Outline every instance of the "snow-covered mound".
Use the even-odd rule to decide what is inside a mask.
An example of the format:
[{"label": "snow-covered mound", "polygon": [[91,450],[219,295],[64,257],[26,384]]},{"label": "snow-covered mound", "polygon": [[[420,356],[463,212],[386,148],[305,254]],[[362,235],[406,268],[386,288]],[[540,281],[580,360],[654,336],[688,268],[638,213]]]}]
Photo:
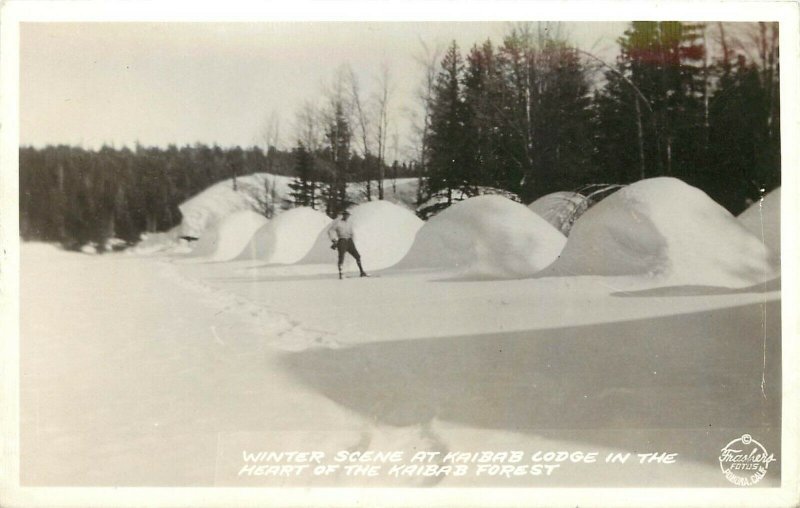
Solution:
[{"label": "snow-covered mound", "polygon": [[259,228],[243,251],[239,255],[236,259],[255,259],[272,263],[295,263],[304,257],[310,250],[320,233],[331,221],[329,217],[322,213],[309,207],[300,207],[282,213]]},{"label": "snow-covered mound", "polygon": [[[262,173],[258,173],[236,178],[236,190],[232,178],[213,185],[178,206],[182,215],[181,236],[188,236],[201,237],[205,230],[212,227],[226,217],[234,213],[245,210],[251,210],[256,207],[259,199],[264,199],[265,194],[271,198],[274,191],[276,213],[280,212],[280,204],[291,194],[288,185],[293,179],[289,177]],[[265,191],[265,182],[268,187]]]},{"label": "snow-covered mound", "polygon": [[[364,267],[367,271],[386,268],[393,265],[405,256],[414,241],[415,236],[424,223],[409,210],[386,201],[371,201],[352,208],[350,220],[353,228],[355,244],[361,255]],[[330,248],[331,244],[326,228],[318,236],[311,250],[300,262],[304,264],[317,263],[336,263],[336,252]],[[355,264],[349,255],[346,255],[345,268],[351,270]]]},{"label": "snow-covered mound", "polygon": [[250,210],[244,210],[233,214],[226,217],[214,226],[206,230],[197,242],[189,255],[193,257],[201,257],[216,261],[229,261],[239,255],[252,238],[256,231],[266,223],[267,219],[262,215]]},{"label": "snow-covered mound", "polygon": [[[265,173],[257,173],[236,178],[236,191],[232,179],[228,179],[213,185],[178,206],[183,217],[180,235],[199,237],[204,230],[213,226],[224,218],[239,211],[251,209],[257,206],[259,200],[273,203],[275,215],[282,213],[284,204],[291,201],[291,189],[289,185],[295,178]],[[395,203],[411,210],[415,210],[418,182],[417,178],[400,178],[393,185],[391,180],[384,180],[384,194],[386,200]],[[348,198],[355,203],[366,202],[365,187],[364,182],[353,182],[348,184],[347,191]],[[377,197],[377,183],[373,181],[372,186],[373,199]]]},{"label": "snow-covered mound", "polygon": [[674,285],[705,285],[729,287],[749,286],[764,281],[773,271],[768,261],[769,253],[762,243],[739,223],[732,215],[701,191],[675,178],[660,177],[640,181],[622,189],[592,207],[575,223],[563,252],[550,269],[553,273],[565,275],[648,275],[660,283]]},{"label": "snow-covered mound", "polygon": [[781,242],[780,233],[780,187],[767,194],[761,201],[755,203],[739,215],[738,219],[743,226],[757,237],[763,240],[763,242],[777,257],[780,253],[780,246]]},{"label": "snow-covered mound", "polygon": [[466,274],[495,276],[511,278],[531,276],[552,263],[558,257],[567,239],[550,224],[523,205],[499,195],[486,195],[467,199],[451,206],[429,220],[419,233],[407,256],[398,264],[396,268],[435,268],[456,269]]},{"label": "snow-covered mound", "polygon": [[576,192],[556,192],[541,197],[527,206],[528,208],[546,220],[565,235],[568,235],[570,230],[576,219],[588,209],[589,205],[589,200],[581,194]]}]

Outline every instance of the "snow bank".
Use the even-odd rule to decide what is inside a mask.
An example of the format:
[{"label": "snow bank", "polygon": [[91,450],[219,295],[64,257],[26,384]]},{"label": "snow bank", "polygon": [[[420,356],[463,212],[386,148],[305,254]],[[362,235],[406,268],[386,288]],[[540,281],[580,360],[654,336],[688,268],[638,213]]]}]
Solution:
[{"label": "snow bank", "polygon": [[[271,194],[274,187],[275,203],[282,203],[284,198],[288,198],[290,191],[288,185],[293,179],[292,177],[280,176],[264,173],[258,173],[236,178],[236,191],[233,185],[233,179],[229,179],[213,185],[181,204],[179,208],[183,218],[181,225],[181,236],[189,236],[200,237],[206,229],[213,227],[224,218],[239,211],[252,210],[257,203],[257,198],[263,197],[265,190],[265,180],[269,186]],[[276,213],[281,212],[280,207],[276,206]]]},{"label": "snow bank", "polygon": [[576,192],[556,192],[541,197],[527,206],[527,207],[544,219],[565,235],[568,235],[570,230],[576,219],[588,209],[589,205],[589,200],[584,196]]},{"label": "snow bank", "polygon": [[243,251],[239,255],[236,259],[255,259],[272,263],[294,263],[300,260],[309,252],[320,233],[331,221],[329,217],[324,214],[309,207],[299,207],[280,214],[259,228]]},{"label": "snow bank", "polygon": [[239,255],[252,238],[256,231],[268,221],[265,217],[251,210],[246,210],[229,215],[213,227],[205,231],[197,242],[189,255],[193,257],[202,257],[217,261],[225,261],[233,259]]},{"label": "snow bank", "polygon": [[671,285],[705,285],[729,287],[747,286],[761,282],[772,272],[767,249],[728,212],[701,191],[675,178],[661,177],[639,181],[618,191],[591,208],[575,223],[563,252],[551,270],[561,275],[646,275]]},{"label": "snow bank", "polygon": [[561,251],[566,241],[565,237],[546,221],[523,205],[498,195],[488,195],[470,198],[449,207],[431,219],[420,231],[407,256],[398,264],[397,268],[454,268],[469,274],[497,276],[506,278],[523,277],[533,275],[553,262]]},{"label": "snow bank", "polygon": [[749,231],[762,240],[768,249],[770,249],[774,256],[780,256],[780,187],[767,194],[761,201],[755,203],[742,213],[738,217],[740,223]]},{"label": "snow bank", "polygon": [[182,246],[180,238],[181,234],[181,226],[179,225],[166,232],[144,233],[141,236],[141,240],[129,251],[135,254],[151,254],[159,252],[172,252]]},{"label": "snow bank", "polygon": [[104,247],[106,251],[112,252],[113,251],[118,251],[125,250],[128,246],[128,242],[119,238],[114,237],[106,239]]},{"label": "snow bank", "polygon": [[93,255],[97,254],[97,245],[94,241],[89,243],[85,244],[80,248],[80,252],[87,254]]},{"label": "snow bank", "polygon": [[[414,241],[415,236],[424,223],[408,210],[400,206],[384,201],[372,201],[357,206],[351,209],[351,218],[355,243],[362,257],[364,268],[369,271],[386,268],[393,265],[405,256]],[[336,263],[336,253],[330,247],[331,243],[325,228],[318,236],[309,253],[299,262],[304,264],[319,263]],[[348,254],[344,267],[349,270],[356,265]]]}]

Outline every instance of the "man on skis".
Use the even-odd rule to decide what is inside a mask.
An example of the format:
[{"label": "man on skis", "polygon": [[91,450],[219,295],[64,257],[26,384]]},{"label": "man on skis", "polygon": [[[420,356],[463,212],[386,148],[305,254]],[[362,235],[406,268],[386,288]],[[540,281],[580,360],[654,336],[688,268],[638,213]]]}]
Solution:
[{"label": "man on skis", "polygon": [[331,249],[338,249],[338,265],[339,279],[342,279],[342,269],[345,253],[349,253],[355,259],[359,269],[361,278],[369,276],[364,270],[361,263],[361,258],[359,253],[355,246],[352,225],[348,220],[350,216],[350,212],[344,209],[340,218],[335,220],[329,227],[327,231],[328,235],[332,242]]}]

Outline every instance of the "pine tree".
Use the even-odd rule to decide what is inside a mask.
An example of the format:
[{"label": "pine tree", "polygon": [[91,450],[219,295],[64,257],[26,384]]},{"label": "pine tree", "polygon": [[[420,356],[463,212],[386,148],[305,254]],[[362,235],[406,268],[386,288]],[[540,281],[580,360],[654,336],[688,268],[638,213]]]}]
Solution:
[{"label": "pine tree", "polygon": [[619,40],[620,52],[616,67],[606,72],[607,85],[595,94],[596,127],[595,134],[595,161],[605,174],[614,176],[619,184],[643,178],[664,175],[675,176],[696,185],[701,178],[702,168],[707,164],[708,130],[706,119],[706,104],[710,86],[704,40],[705,26],[676,22],[634,22]]},{"label": "pine tree", "polygon": [[696,166],[702,161],[703,117],[702,92],[702,69],[700,65],[705,49],[700,40],[700,26],[678,22],[634,22],[621,41],[622,59],[625,63],[631,80],[646,96],[653,111],[651,121],[653,131],[650,136],[655,166],[655,175],[668,175],[680,177],[692,183],[696,178]]},{"label": "pine tree", "polygon": [[353,203],[349,201],[347,194],[347,183],[350,178],[350,154],[351,130],[344,109],[343,101],[334,101],[332,116],[326,130],[326,139],[328,143],[326,150],[331,165],[328,174],[328,180],[325,185],[322,199],[326,207],[326,211],[329,216],[334,217]]},{"label": "pine tree", "polygon": [[466,141],[465,134],[466,112],[461,89],[461,81],[464,66],[457,45],[454,40],[443,57],[433,92],[430,108],[431,114],[428,144],[426,194],[431,197],[437,196],[443,199],[443,206],[450,206],[460,191],[468,195],[474,194],[473,185],[469,176],[470,157],[466,153]]},{"label": "pine tree", "polygon": [[606,86],[595,92],[594,101],[593,143],[595,148],[593,156],[594,170],[589,179],[597,183],[615,183],[622,184],[634,182],[653,174],[648,174],[649,159],[645,159],[644,130],[646,126],[642,117],[648,113],[637,93],[617,72],[609,71],[604,74],[607,81]]},{"label": "pine tree", "polygon": [[295,164],[294,168],[296,176],[289,186],[291,190],[290,194],[292,202],[294,206],[307,206],[316,209],[317,205],[317,184],[314,178],[314,162],[313,157],[306,148],[302,141],[298,141],[297,147],[294,148],[293,152],[295,159]]},{"label": "pine tree", "polygon": [[758,68],[754,63],[748,63],[743,55],[739,55],[734,64],[723,67],[718,89],[710,99],[710,159],[715,162],[707,171],[702,185],[710,196],[735,213],[742,211],[748,203],[756,200],[765,192],[780,185],[780,165],[776,164],[769,141],[769,98]]},{"label": "pine tree", "polygon": [[474,46],[467,57],[467,66],[464,79],[464,96],[466,121],[465,128],[465,137],[471,141],[465,147],[467,151],[467,172],[471,181],[479,185],[506,188],[511,186],[505,169],[510,162],[503,158],[501,149],[505,126],[502,117],[501,105],[504,87],[494,48],[488,39],[481,47]]},{"label": "pine tree", "polygon": [[501,148],[506,162],[506,189],[519,194],[524,189],[535,189],[537,177],[534,171],[535,164],[534,141],[536,133],[533,120],[536,110],[534,103],[536,92],[536,56],[534,50],[533,34],[527,26],[512,29],[504,39],[498,53],[498,63],[500,67],[505,91],[498,106],[502,114],[504,126],[504,135],[501,141]]},{"label": "pine tree", "polygon": [[577,51],[557,35],[558,31],[540,27],[535,32],[530,25],[522,25],[512,30],[504,40],[497,56],[503,86],[495,88],[494,110],[502,122],[495,140],[499,153],[500,165],[505,171],[504,185],[499,186],[518,194],[527,202],[549,192],[571,188],[586,182],[591,168],[590,160],[593,148],[591,140],[592,106],[586,70]]},{"label": "pine tree", "polygon": [[592,155],[591,132],[591,99],[585,70],[575,50],[567,45],[565,41],[546,38],[540,51],[537,67],[537,94],[535,95],[533,121],[535,133],[534,146],[535,173],[539,176],[536,188],[524,187],[519,190],[520,195],[527,200],[556,191],[575,188],[586,184]]}]

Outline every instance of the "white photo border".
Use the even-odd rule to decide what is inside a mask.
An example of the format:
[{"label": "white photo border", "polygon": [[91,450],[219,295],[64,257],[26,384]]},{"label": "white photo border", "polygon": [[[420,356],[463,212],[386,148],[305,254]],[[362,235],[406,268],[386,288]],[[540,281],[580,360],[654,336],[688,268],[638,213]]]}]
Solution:
[{"label": "white photo border", "polygon": [[[1,394],[0,506],[353,506],[710,506],[795,506],[800,498],[798,488],[800,448],[798,444],[800,385],[796,366],[800,365],[798,307],[798,220],[800,216],[798,174],[800,166],[800,117],[798,65],[800,58],[800,8],[795,1],[719,1],[665,2],[643,1],[596,2],[569,0],[560,2],[508,1],[396,1],[296,1],[252,3],[224,2],[184,2],[36,1],[8,0],[0,4],[0,199],[0,377]],[[395,489],[307,488],[147,488],[19,487],[19,176],[18,165],[19,127],[19,29],[22,22],[129,21],[197,22],[202,21],[507,21],[522,20],[605,21],[648,20],[775,21],[780,23],[781,72],[782,192],[782,376],[782,484],[780,488],[737,489],[677,488],[543,488]]]}]

